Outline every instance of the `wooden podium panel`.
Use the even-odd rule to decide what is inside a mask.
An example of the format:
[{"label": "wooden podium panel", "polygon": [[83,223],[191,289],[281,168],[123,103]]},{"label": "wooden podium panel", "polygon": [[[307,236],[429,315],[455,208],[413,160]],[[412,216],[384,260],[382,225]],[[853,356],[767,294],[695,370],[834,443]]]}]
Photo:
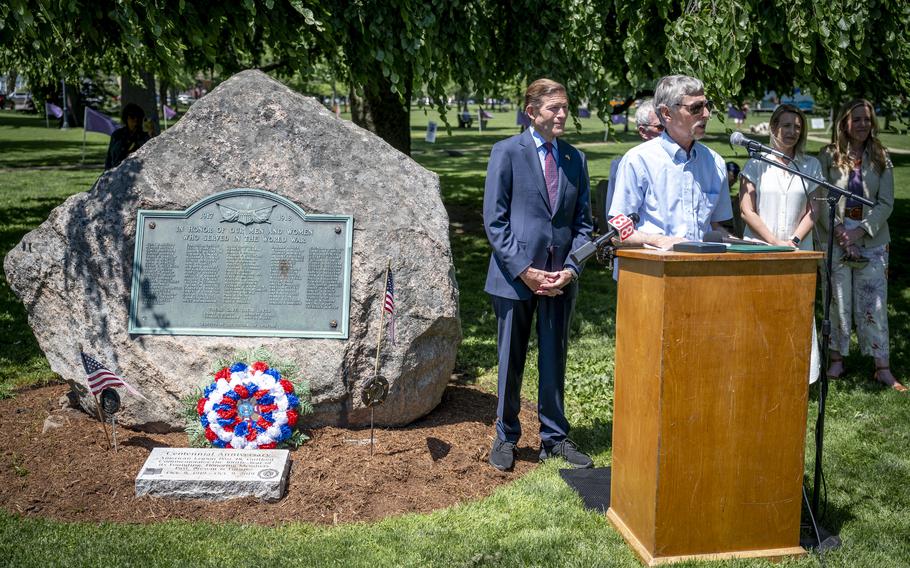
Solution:
[{"label": "wooden podium panel", "polygon": [[647,565],[697,558],[722,558],[744,556],[785,556],[806,553],[799,545],[799,535],[809,368],[818,252],[697,254],[635,249],[621,251],[617,316],[611,504],[608,516]]}]

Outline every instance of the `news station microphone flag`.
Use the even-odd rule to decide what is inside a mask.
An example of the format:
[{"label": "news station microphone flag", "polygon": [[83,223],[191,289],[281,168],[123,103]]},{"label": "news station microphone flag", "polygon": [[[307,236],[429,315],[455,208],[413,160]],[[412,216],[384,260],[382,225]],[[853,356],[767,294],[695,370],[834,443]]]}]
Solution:
[{"label": "news station microphone flag", "polygon": [[570,257],[576,264],[580,265],[585,262],[601,248],[609,244],[612,238],[618,236],[621,241],[625,241],[634,233],[635,225],[639,220],[639,216],[635,213],[630,213],[628,216],[620,214],[613,217],[608,221],[609,230],[598,238],[583,245],[570,253]]}]

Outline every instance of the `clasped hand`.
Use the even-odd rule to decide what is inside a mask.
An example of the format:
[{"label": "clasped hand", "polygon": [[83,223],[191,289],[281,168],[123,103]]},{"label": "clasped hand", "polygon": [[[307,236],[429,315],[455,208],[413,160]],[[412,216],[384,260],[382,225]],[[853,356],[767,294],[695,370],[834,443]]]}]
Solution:
[{"label": "clasped hand", "polygon": [[846,249],[852,246],[858,245],[861,238],[864,236],[865,232],[860,226],[849,230],[845,228],[843,224],[835,226],[835,237],[842,248]]},{"label": "clasped hand", "polygon": [[529,267],[519,276],[522,280],[531,290],[534,294],[545,296],[554,297],[562,294],[562,288],[572,281],[572,273],[567,270],[552,272],[545,271]]},{"label": "clasped hand", "polygon": [[843,248],[847,256],[851,258],[857,258],[861,256],[861,252],[859,248],[858,244],[865,232],[860,226],[853,229],[847,229],[841,224],[835,227],[834,233],[839,245]]}]

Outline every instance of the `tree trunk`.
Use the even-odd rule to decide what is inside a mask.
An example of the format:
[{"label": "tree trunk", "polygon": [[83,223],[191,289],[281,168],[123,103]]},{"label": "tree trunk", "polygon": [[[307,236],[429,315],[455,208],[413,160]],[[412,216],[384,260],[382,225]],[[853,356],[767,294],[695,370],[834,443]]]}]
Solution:
[{"label": "tree trunk", "polygon": [[158,106],[163,105],[169,104],[168,97],[168,85],[165,81],[160,81],[158,87]]},{"label": "tree trunk", "polygon": [[65,86],[66,98],[67,127],[83,127],[85,108],[81,95],[80,86],[74,83],[68,83]]},{"label": "tree trunk", "polygon": [[178,100],[178,92],[176,87],[172,85],[168,86],[169,94],[169,105],[177,111],[179,103]]},{"label": "tree trunk", "polygon": [[403,153],[410,155],[411,147],[409,114],[411,94],[411,77],[405,78],[406,88],[404,103],[397,93],[391,92],[389,80],[382,76],[381,71],[377,65],[375,79],[362,86],[362,94],[357,92],[353,85],[351,89],[351,107],[352,119],[354,123],[374,133]]},{"label": "tree trunk", "polygon": [[132,81],[129,76],[125,75],[121,77],[121,109],[130,103],[134,103],[141,107],[145,113],[146,119],[152,123],[153,135],[160,134],[160,129],[159,114],[157,109],[155,80],[153,74],[146,72],[139,73],[143,81],[137,84]]}]

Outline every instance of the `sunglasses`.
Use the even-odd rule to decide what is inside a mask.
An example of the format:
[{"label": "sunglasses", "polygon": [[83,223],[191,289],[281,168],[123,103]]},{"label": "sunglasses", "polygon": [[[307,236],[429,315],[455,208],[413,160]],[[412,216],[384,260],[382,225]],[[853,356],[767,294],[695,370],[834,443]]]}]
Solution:
[{"label": "sunglasses", "polygon": [[709,100],[699,101],[688,105],[676,102],[674,106],[684,107],[692,115],[701,115],[704,109],[707,108],[709,112],[713,111],[714,107],[714,103]]}]

